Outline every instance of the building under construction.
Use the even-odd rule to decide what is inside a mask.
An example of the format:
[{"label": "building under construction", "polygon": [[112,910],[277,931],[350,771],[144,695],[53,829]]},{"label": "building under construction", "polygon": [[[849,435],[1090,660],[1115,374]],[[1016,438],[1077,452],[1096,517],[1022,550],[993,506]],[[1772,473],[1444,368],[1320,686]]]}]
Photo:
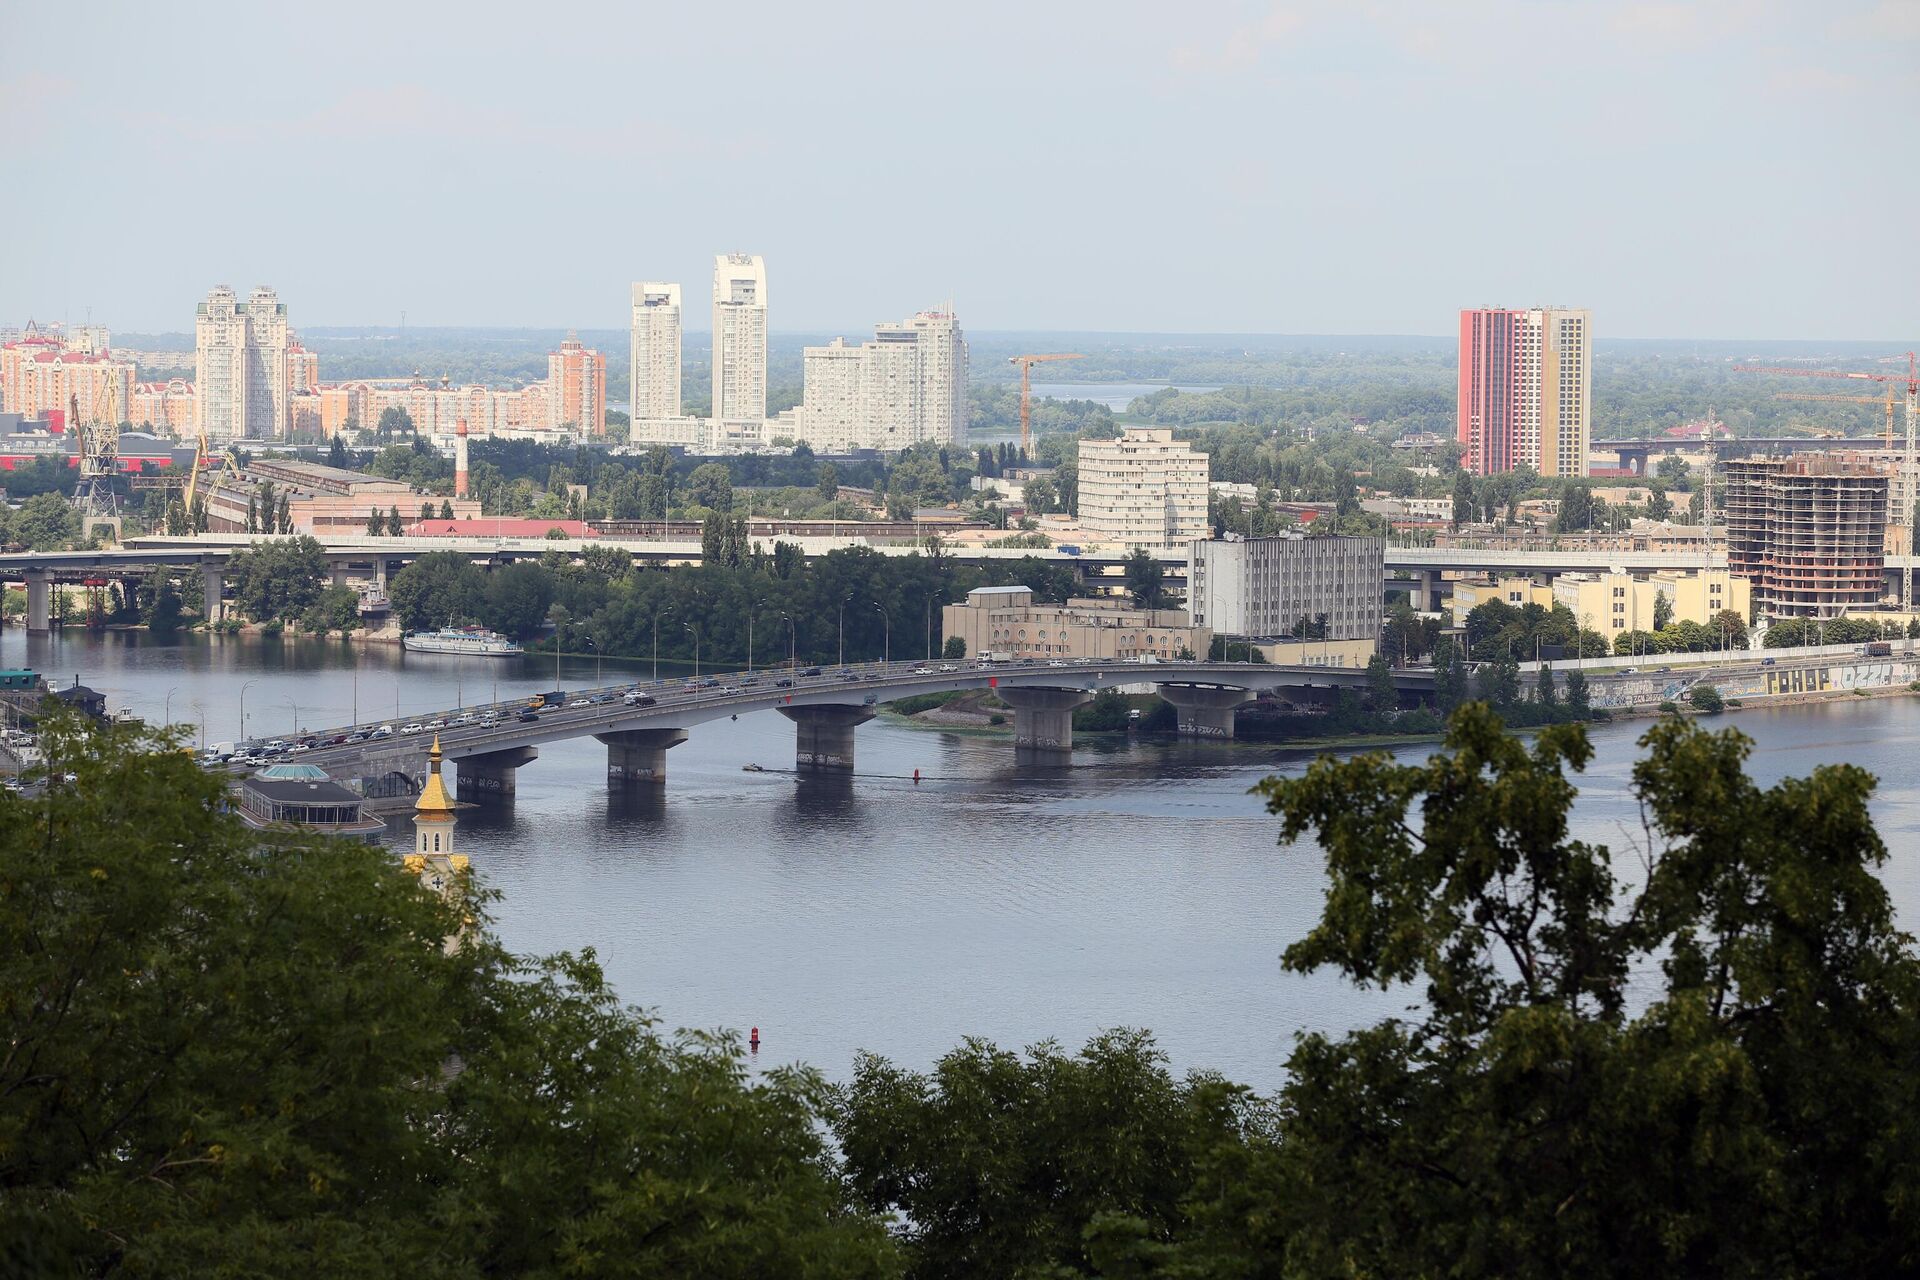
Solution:
[{"label": "building under construction", "polygon": [[1808,453],[1791,456],[1730,459],[1721,463],[1729,571],[1750,579],[1758,612],[1771,618],[1823,618],[1879,607],[1885,594],[1885,541],[1888,516],[1889,476],[1871,461],[1842,455]]}]

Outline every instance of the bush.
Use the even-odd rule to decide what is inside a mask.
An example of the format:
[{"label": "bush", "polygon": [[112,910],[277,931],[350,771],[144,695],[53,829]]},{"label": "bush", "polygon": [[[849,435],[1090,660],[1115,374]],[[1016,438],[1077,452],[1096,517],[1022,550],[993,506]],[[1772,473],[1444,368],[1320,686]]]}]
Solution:
[{"label": "bush", "polygon": [[1687,696],[1689,702],[1696,710],[1706,713],[1716,713],[1724,709],[1724,702],[1716,687],[1708,684],[1697,684],[1690,689]]},{"label": "bush", "polygon": [[1659,710],[1664,713],[1674,714],[1679,712],[1680,708],[1676,702],[1668,700],[1659,703]]},{"label": "bush", "polygon": [[989,716],[989,724],[993,726],[1000,726],[1006,724],[1006,716],[997,713]]}]

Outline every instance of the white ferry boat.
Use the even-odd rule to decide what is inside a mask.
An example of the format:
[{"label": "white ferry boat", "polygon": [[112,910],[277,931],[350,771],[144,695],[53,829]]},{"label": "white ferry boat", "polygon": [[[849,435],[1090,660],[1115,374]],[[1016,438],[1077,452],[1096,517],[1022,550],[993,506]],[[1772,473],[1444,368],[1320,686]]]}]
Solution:
[{"label": "white ferry boat", "polygon": [[524,651],[519,643],[484,628],[444,628],[436,631],[412,633],[403,636],[403,645],[406,651],[423,653],[497,657],[518,656]]}]

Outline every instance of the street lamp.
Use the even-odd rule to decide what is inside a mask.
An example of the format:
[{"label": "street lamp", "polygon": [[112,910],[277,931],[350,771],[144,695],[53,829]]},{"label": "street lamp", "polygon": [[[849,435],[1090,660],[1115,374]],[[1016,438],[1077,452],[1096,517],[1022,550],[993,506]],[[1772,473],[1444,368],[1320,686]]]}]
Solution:
[{"label": "street lamp", "polygon": [[603,656],[596,643],[592,637],[586,637],[583,642],[587,648],[593,652],[596,658],[596,687],[601,686],[603,682],[602,678],[603,672]]},{"label": "street lamp", "polygon": [[694,636],[695,656],[695,668],[694,675],[696,679],[700,676],[700,633],[696,624],[690,623],[683,623],[683,628],[689,631]]},{"label": "street lamp", "polygon": [[754,627],[755,611],[751,603],[748,612],[748,639],[746,671],[750,676],[753,670],[754,648]]},{"label": "street lamp", "polygon": [[289,697],[286,704],[293,712],[294,731],[296,735],[299,733],[299,710],[296,703]]},{"label": "street lamp", "polygon": [[652,623],[653,639],[652,666],[652,679],[656,684],[659,679],[658,671],[659,651],[659,638],[658,634],[660,618],[665,614],[670,614],[671,610],[655,612]]},{"label": "street lamp", "polygon": [[846,602],[843,598],[838,607],[838,665],[844,669],[845,664],[844,651],[844,608]]},{"label": "street lamp", "polygon": [[170,704],[171,698],[177,690],[177,687],[171,687],[166,692],[163,707],[163,721],[166,727],[170,727],[171,723],[170,712]]},{"label": "street lamp", "polygon": [[796,632],[795,621],[790,613],[782,611],[781,616],[788,624],[790,637],[789,670],[797,669],[796,648]]},{"label": "street lamp", "polygon": [[926,636],[926,657],[929,662],[932,658],[931,641],[931,602],[932,598],[931,593],[925,598],[924,605]]},{"label": "street lamp", "polygon": [[883,619],[883,666],[890,664],[890,617],[882,604],[876,602],[874,606],[876,611],[880,613]]},{"label": "street lamp", "polygon": [[240,719],[240,738],[243,743],[247,739],[246,730],[245,699],[246,691],[259,681],[250,679],[241,686],[239,697]]}]

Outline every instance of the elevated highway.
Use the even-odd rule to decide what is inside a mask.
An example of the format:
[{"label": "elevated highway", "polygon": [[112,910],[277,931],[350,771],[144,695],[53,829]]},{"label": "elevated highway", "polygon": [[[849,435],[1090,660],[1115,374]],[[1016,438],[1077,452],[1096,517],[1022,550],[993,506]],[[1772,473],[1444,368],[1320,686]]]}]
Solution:
[{"label": "elevated highway", "polygon": [[[591,736],[607,747],[610,785],[658,785],[666,779],[666,753],[701,723],[762,711],[777,711],[796,726],[795,768],[811,772],[851,772],[855,762],[855,730],[887,703],[922,694],[989,688],[1012,709],[1016,758],[1043,765],[1067,764],[1072,748],[1072,713],[1102,689],[1148,683],[1177,710],[1181,735],[1220,739],[1233,737],[1233,712],[1262,693],[1276,691],[1297,701],[1323,698],[1336,688],[1364,686],[1364,669],[1268,666],[1214,662],[1045,664],[880,663],[791,674],[778,670],[710,676],[707,683],[664,681],[568,690],[562,704],[534,712],[525,700],[445,710],[404,723],[386,721],[306,731],[297,740],[320,744],[287,757],[316,765],[374,798],[410,795],[424,775],[429,742],[437,733],[446,758],[457,765],[459,795],[474,800],[513,794],[516,770],[536,760],[541,745]],[[1416,693],[1432,690],[1431,672],[1407,671],[1394,674],[1397,686]],[[622,700],[630,690],[646,700],[636,705]]]}]

